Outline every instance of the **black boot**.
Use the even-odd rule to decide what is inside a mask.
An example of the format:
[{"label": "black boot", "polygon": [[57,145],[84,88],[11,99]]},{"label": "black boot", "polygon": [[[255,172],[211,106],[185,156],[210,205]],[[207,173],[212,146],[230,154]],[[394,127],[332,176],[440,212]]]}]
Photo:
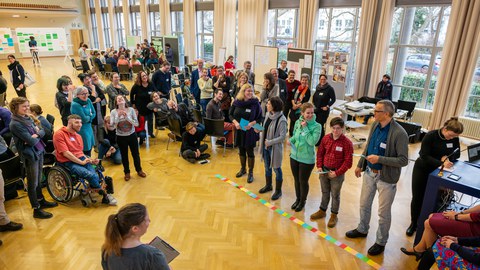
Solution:
[{"label": "black boot", "polygon": [[302,211],[305,206],[306,202],[304,201],[300,201],[295,209],[295,212],[299,212]]},{"label": "black boot", "polygon": [[44,199],[43,199],[39,201],[40,207],[42,209],[48,208],[52,208],[58,206],[58,203],[56,202],[51,202],[47,201]]},{"label": "black boot", "polygon": [[262,194],[267,192],[269,191],[272,191],[272,176],[266,176],[266,185],[258,191]]},{"label": "black boot", "polygon": [[47,212],[40,208],[37,209],[34,209],[33,213],[33,217],[35,218],[44,219],[48,219],[54,216],[51,213]]},{"label": "black boot", "polygon": [[281,191],[283,182],[282,180],[276,180],[276,184],[275,191],[271,198],[272,200],[276,200],[280,198],[282,195],[282,189]]},{"label": "black boot", "polygon": [[248,164],[249,170],[248,174],[247,183],[252,183],[254,180],[253,173],[255,161],[255,158],[253,157],[248,157]]},{"label": "black boot", "polygon": [[246,174],[246,156],[240,156],[241,168],[240,170],[236,175],[237,178],[241,177]]},{"label": "black boot", "polygon": [[113,179],[111,178],[112,177],[106,176],[104,180],[106,185],[106,190],[107,194],[113,194],[114,192],[113,183]]}]

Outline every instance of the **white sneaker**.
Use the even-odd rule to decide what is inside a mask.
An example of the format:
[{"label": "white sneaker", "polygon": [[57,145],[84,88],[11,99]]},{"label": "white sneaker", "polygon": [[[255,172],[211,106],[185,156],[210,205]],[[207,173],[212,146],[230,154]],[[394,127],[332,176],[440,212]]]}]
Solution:
[{"label": "white sneaker", "polygon": [[117,200],[112,196],[114,195],[108,194],[107,193],[107,197],[109,201],[109,205],[114,206],[118,205],[117,204]]}]

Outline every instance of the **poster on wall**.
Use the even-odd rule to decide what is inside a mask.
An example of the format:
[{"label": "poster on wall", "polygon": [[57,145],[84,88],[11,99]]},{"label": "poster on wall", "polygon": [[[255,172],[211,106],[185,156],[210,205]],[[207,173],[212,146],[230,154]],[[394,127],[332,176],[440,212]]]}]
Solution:
[{"label": "poster on wall", "polygon": [[11,54],[15,53],[14,44],[12,33],[10,29],[8,28],[0,28],[0,54]]},{"label": "poster on wall", "polygon": [[344,52],[336,52],[322,51],[322,64],[320,74],[326,74],[332,81],[345,84],[346,80],[347,71],[349,58],[349,54]]},{"label": "poster on wall", "polygon": [[[313,69],[313,59],[314,51],[312,50],[293,48],[288,48],[287,53],[287,69],[295,71],[295,79],[300,80],[301,75],[305,73],[312,77]],[[311,84],[311,79],[310,82]]]},{"label": "poster on wall", "polygon": [[67,46],[66,34],[64,28],[16,28],[15,30],[20,52],[21,53],[30,53],[30,48],[28,44],[30,40],[30,36],[33,36],[37,42],[37,47],[38,51],[47,51],[51,52],[56,51],[65,51],[65,47]]}]

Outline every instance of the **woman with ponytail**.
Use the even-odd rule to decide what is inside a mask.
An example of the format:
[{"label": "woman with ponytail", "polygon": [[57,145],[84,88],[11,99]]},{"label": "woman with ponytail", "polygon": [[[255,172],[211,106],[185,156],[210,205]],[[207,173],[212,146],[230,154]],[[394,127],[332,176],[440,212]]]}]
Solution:
[{"label": "woman with ponytail", "polygon": [[407,236],[412,236],[416,230],[417,225],[425,193],[429,174],[437,168],[441,166],[448,168],[452,167],[454,162],[460,157],[460,151],[455,149],[460,149],[459,135],[463,132],[463,124],[458,121],[458,117],[452,117],[447,121],[445,122],[443,127],[437,130],[433,130],[426,134],[422,141],[419,156],[415,162],[412,175],[412,190],[411,213],[411,223],[406,232]]},{"label": "woman with ponytail", "polygon": [[144,269],[142,270],[153,269],[166,270],[170,269],[166,261],[165,256],[160,250],[152,246],[143,243],[139,240],[147,231],[150,221],[146,207],[139,203],[132,203],[121,208],[117,214],[109,216],[105,232],[105,241],[102,247],[102,268],[119,270],[128,269]]}]

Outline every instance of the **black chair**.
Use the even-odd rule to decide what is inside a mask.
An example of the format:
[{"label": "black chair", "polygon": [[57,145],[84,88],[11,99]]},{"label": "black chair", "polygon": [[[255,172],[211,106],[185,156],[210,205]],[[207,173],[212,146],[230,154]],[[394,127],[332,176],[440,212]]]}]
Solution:
[{"label": "black chair", "polygon": [[6,160],[0,162],[0,169],[2,170],[2,174],[4,179],[4,185],[7,186],[15,183],[19,181],[23,181],[25,177],[25,171],[19,155],[16,155]]},{"label": "black chair", "polygon": [[421,130],[422,126],[418,124],[410,122],[406,122],[398,121],[396,122],[401,125],[407,133],[409,140],[410,143],[416,143],[420,141],[421,141]]},{"label": "black chair", "polygon": [[113,68],[111,64],[104,64],[104,69],[105,69],[104,73],[107,78],[110,79],[110,78],[113,73]]},{"label": "black chair", "polygon": [[73,58],[71,59],[70,59],[72,66],[74,70],[75,74],[78,74],[78,70],[83,70],[83,69],[82,65],[77,65],[77,64]]},{"label": "black chair", "polygon": [[[229,131],[225,131],[224,128],[224,120],[221,120],[204,118],[205,132],[205,134],[211,137],[225,138],[224,139],[224,147],[223,156],[225,156],[226,147],[227,141],[226,135],[227,135]],[[213,139],[212,141],[212,149],[213,147]]]},{"label": "black chair", "polygon": [[52,125],[52,127],[54,126],[55,118],[53,115],[47,114],[46,117],[47,121]]},{"label": "black chair", "polygon": [[203,125],[203,119],[202,112],[201,110],[193,109],[192,111],[194,120],[199,123],[202,123]]},{"label": "black chair", "polygon": [[131,75],[129,66],[127,65],[118,65],[118,68],[120,77],[120,79],[122,75],[126,75],[128,80],[132,79],[131,78]]},{"label": "black chair", "polygon": [[408,111],[405,117],[405,120],[411,120],[412,116],[413,116],[413,112],[416,106],[416,102],[412,101],[398,100],[398,105],[397,109]]},{"label": "black chair", "polygon": [[[178,137],[182,137],[181,124],[180,120],[170,117],[168,119],[168,129],[169,129],[171,134],[173,134],[175,138],[174,141],[178,141],[175,139]],[[170,138],[167,143],[167,151],[170,142]]]},{"label": "black chair", "polygon": [[138,74],[139,72],[144,70],[142,65],[132,65],[132,70],[134,74]]}]

